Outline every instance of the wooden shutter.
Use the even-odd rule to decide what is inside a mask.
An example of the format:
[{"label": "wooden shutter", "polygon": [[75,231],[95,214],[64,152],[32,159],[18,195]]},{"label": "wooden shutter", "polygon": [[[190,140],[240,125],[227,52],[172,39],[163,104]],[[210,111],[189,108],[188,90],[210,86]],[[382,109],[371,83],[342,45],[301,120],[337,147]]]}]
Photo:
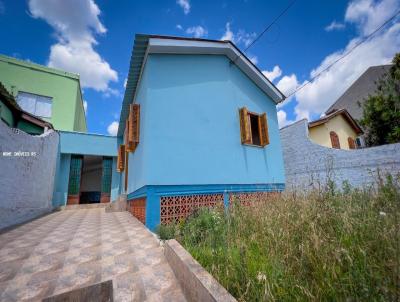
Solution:
[{"label": "wooden shutter", "polygon": [[133,104],[132,107],[132,119],[133,123],[132,132],[132,142],[134,143],[135,147],[139,144],[140,128],[140,105],[138,104]]},{"label": "wooden shutter", "polygon": [[356,147],[354,139],[350,137],[348,137],[348,141],[349,149],[356,149]]},{"label": "wooden shutter", "polygon": [[128,152],[130,151],[129,144],[129,117],[126,121],[125,126],[124,141],[125,147],[125,151]]},{"label": "wooden shutter", "polygon": [[136,148],[139,143],[140,123],[140,105],[138,104],[131,104],[130,107],[129,118],[128,116],[127,123],[128,127],[127,134],[127,139],[126,143],[127,147],[126,151],[129,152],[133,152]]},{"label": "wooden shutter", "polygon": [[118,172],[122,172],[124,171],[125,161],[125,145],[119,145],[118,151],[117,164],[117,170]]},{"label": "wooden shutter", "polygon": [[269,140],[268,127],[266,113],[262,113],[264,114],[259,115],[258,120],[259,129],[260,139],[260,144],[261,146],[265,146],[269,144]]},{"label": "wooden shutter", "polygon": [[332,147],[333,148],[335,148],[340,149],[340,145],[339,138],[336,132],[332,131],[330,132],[330,136]]},{"label": "wooden shutter", "polygon": [[125,148],[126,152],[130,152],[134,151],[133,145],[132,142],[132,130],[133,122],[131,104],[128,117],[126,121],[125,140]]},{"label": "wooden shutter", "polygon": [[250,144],[251,142],[251,137],[250,122],[248,112],[246,107],[244,107],[239,110],[240,121],[240,125],[241,139],[242,144]]}]

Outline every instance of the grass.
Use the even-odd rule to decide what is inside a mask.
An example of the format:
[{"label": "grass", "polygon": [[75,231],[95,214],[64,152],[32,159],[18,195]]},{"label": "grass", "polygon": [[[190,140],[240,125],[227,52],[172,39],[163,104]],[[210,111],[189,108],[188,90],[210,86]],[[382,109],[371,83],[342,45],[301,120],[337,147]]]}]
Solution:
[{"label": "grass", "polygon": [[380,182],[378,189],[354,190],[347,185],[340,191],[332,189],[322,192],[314,192],[304,196],[284,194],[248,207],[235,204],[226,212],[222,209],[200,210],[182,224],[169,226],[166,238],[176,237],[185,248],[234,296],[240,301],[399,301],[400,293],[399,268],[400,254],[400,196],[399,179],[389,179],[385,182]]}]

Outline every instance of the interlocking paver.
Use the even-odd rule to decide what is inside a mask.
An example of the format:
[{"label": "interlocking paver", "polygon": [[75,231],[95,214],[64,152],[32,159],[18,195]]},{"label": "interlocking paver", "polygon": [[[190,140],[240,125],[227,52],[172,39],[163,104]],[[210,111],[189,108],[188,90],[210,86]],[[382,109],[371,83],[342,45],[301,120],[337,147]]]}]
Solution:
[{"label": "interlocking paver", "polygon": [[162,250],[154,236],[137,220],[127,212],[116,212],[106,213],[102,207],[93,209],[80,209],[57,212],[41,218],[4,233],[0,235],[0,301],[39,301],[43,298],[104,281],[113,280],[114,296],[114,301],[186,301],[175,277],[164,256]]}]

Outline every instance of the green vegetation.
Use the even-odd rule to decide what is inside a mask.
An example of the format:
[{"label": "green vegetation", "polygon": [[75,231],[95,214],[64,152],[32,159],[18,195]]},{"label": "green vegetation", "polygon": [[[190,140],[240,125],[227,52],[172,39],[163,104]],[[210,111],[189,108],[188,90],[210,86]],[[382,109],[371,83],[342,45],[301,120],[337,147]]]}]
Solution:
[{"label": "green vegetation", "polygon": [[316,192],[300,197],[293,194],[283,194],[263,202],[258,202],[251,206],[233,205],[227,214],[223,209],[204,209],[197,212],[184,223],[168,227],[170,237],[176,237],[185,248],[234,296],[241,301],[398,301],[400,294],[400,230],[399,226],[400,212],[400,178],[394,179],[388,178],[385,182],[381,181],[377,189],[356,190],[346,184],[341,191],[329,189],[323,192]]},{"label": "green vegetation", "polygon": [[360,121],[361,125],[366,128],[366,142],[368,146],[373,146],[400,142],[400,53],[397,53],[392,61],[393,64],[388,73],[379,81],[376,93],[368,98],[363,105],[363,117]]}]

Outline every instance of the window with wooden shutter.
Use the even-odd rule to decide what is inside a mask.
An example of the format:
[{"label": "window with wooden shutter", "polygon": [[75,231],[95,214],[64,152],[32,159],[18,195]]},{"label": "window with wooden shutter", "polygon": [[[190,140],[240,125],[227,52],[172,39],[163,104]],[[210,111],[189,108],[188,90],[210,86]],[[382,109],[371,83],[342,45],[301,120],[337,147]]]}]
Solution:
[{"label": "window with wooden shutter", "polygon": [[258,146],[262,146],[263,147],[269,144],[269,140],[268,127],[266,113],[260,114],[250,112],[244,107],[239,110],[240,118],[240,122],[241,140],[242,144],[246,144]]},{"label": "window with wooden shutter", "polygon": [[125,126],[124,141],[125,147],[125,151],[128,152],[129,152],[129,117],[126,121]]},{"label": "window with wooden shutter", "polygon": [[131,104],[130,107],[129,118],[128,116],[127,123],[128,127],[127,134],[127,139],[126,143],[127,147],[126,151],[129,152],[134,152],[136,148],[139,143],[140,127],[140,105],[138,104]]},{"label": "window with wooden shutter", "polygon": [[348,136],[348,141],[349,149],[356,149],[356,147],[355,140],[353,138],[349,137]]},{"label": "window with wooden shutter", "polygon": [[339,138],[336,132],[332,131],[330,132],[330,136],[332,147],[333,148],[335,148],[340,149],[340,145]]},{"label": "window with wooden shutter", "polygon": [[250,144],[251,142],[250,122],[250,120],[247,109],[248,108],[244,107],[239,110],[240,120],[240,124],[241,140],[242,144]]},{"label": "window with wooden shutter", "polygon": [[122,172],[124,171],[125,161],[125,145],[119,145],[118,151],[117,164],[117,172]]},{"label": "window with wooden shutter", "polygon": [[267,121],[266,113],[262,113],[264,114],[259,115],[258,119],[259,125],[260,140],[260,144],[261,146],[265,146],[269,144],[268,126]]}]

